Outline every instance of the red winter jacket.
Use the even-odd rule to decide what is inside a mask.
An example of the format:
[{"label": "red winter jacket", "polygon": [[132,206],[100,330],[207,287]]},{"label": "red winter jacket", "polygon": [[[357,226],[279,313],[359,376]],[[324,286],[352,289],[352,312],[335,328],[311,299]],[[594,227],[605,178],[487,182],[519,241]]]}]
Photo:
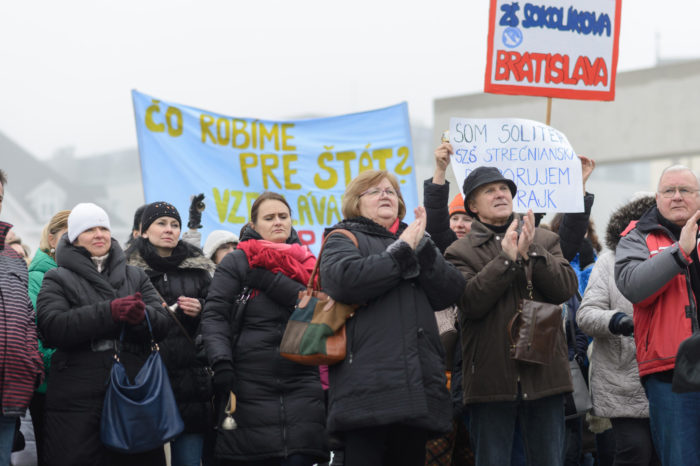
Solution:
[{"label": "red winter jacket", "polygon": [[650,374],[674,369],[676,354],[680,343],[691,335],[697,324],[697,307],[690,280],[689,269],[692,259],[681,249],[668,230],[658,223],[658,211],[654,206],[637,222],[632,222],[623,233],[616,252],[615,278],[618,289],[634,304],[634,333],[640,377]]}]

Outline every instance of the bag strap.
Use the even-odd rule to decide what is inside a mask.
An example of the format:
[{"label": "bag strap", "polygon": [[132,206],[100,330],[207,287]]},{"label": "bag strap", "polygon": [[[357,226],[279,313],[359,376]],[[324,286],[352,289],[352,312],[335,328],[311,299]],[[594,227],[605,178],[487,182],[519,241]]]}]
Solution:
[{"label": "bag strap", "polygon": [[533,292],[534,288],[532,281],[532,273],[533,275],[532,266],[532,258],[526,262],[525,270],[527,282],[526,288],[529,296],[529,300],[534,300],[534,296]]},{"label": "bag strap", "polygon": [[307,290],[312,291],[314,290],[314,285],[316,276],[319,276],[317,284],[319,291],[321,287],[319,271],[321,260],[322,254],[325,246],[329,238],[334,234],[341,234],[349,238],[352,242],[356,248],[359,248],[358,242],[356,236],[351,232],[345,229],[335,229],[326,235],[324,239],[320,250],[313,270],[307,285]]},{"label": "bag strap", "polygon": [[[155,340],[147,308],[144,311],[145,318],[150,336],[150,345],[152,351],[159,351],[159,347]],[[116,361],[120,362],[120,358],[121,348],[124,340],[126,329],[126,324],[123,322],[119,340],[119,344],[115,348],[115,353],[114,357]]]},{"label": "bag strap", "polygon": [[[234,304],[231,327],[234,332],[231,337],[231,349],[234,351],[241,334],[241,325],[246,307],[253,290],[246,286],[243,287]],[[233,326],[235,324],[235,329]]]},{"label": "bag strap", "polygon": [[176,314],[176,311],[171,309],[158,291],[159,290],[155,290],[157,295],[163,306],[166,310],[169,315],[171,315],[174,320],[179,327],[182,331],[184,335],[191,344],[196,347],[194,340],[192,339],[184,326],[180,321]]}]

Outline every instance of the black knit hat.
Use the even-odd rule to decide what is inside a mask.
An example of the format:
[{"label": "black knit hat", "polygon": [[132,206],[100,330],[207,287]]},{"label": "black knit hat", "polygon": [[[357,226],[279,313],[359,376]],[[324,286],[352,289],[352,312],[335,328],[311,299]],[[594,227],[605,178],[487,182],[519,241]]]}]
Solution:
[{"label": "black knit hat", "polygon": [[465,180],[463,185],[464,201],[464,205],[466,210],[472,217],[476,217],[476,213],[470,210],[468,206],[471,194],[479,187],[494,182],[503,182],[507,184],[513,197],[515,197],[517,190],[517,188],[514,182],[504,177],[496,167],[481,166],[472,171]]},{"label": "black knit hat", "polygon": [[146,232],[151,224],[160,217],[171,217],[176,219],[180,224],[182,226],[181,218],[176,208],[167,202],[159,201],[147,205],[143,213],[141,220],[141,231]]}]

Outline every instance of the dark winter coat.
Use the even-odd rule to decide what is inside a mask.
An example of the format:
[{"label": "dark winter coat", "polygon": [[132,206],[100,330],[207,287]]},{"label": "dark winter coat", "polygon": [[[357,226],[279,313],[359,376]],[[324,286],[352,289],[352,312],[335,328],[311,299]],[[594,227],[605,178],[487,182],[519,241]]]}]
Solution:
[{"label": "dark winter coat", "polygon": [[[243,288],[249,269],[247,258],[241,249],[228,254],[218,266],[210,286],[202,318],[202,333],[210,364],[227,361],[233,364],[235,379],[233,390],[237,397],[237,409],[234,416],[239,428],[229,431],[219,430],[215,451],[216,457],[239,461],[250,461],[286,457],[293,454],[305,454],[317,458],[319,462],[327,460],[324,398],[318,367],[299,365],[281,357],[278,349],[294,305],[280,303],[293,303],[303,285],[279,273],[269,293],[257,290],[247,303],[242,320],[239,340],[235,348],[231,347],[232,338],[231,317],[235,300]],[[261,237],[247,226],[241,233],[241,242]],[[293,231],[287,243],[298,242],[297,234]]]},{"label": "dark winter coat", "polygon": [[324,289],[337,301],[362,305],[347,322],[347,358],[329,369],[330,381],[328,427],[330,431],[344,431],[391,424],[403,424],[435,433],[443,433],[451,430],[452,407],[446,384],[444,350],[439,337],[434,311],[443,309],[456,302],[464,287],[464,280],[456,269],[445,261],[431,240],[425,237],[415,251],[398,237],[406,226],[402,224],[396,235],[370,220],[360,217],[342,221],[330,229],[347,229],[357,237],[359,249],[344,235],[332,235],[326,244],[321,261],[321,276]]},{"label": "dark winter coat", "polygon": [[[50,270],[45,274],[41,290],[37,299],[38,324],[46,345],[57,349],[53,356],[46,397],[45,433],[45,453],[49,464],[71,465],[106,464],[106,450],[100,440],[100,420],[104,396],[114,354],[114,343],[119,337],[122,325],[112,320],[110,304],[113,299],[141,292],[157,341],[167,334],[169,317],[163,309],[153,286],[143,271],[137,267],[127,266],[123,251],[114,238],[103,272],[99,274],[86,249],[72,245],[65,234],[59,242],[56,254],[57,268]],[[134,377],[150,352],[150,338],[145,320],[141,324],[126,327],[125,345],[121,353],[121,361],[130,377]],[[124,464],[148,464],[138,460],[145,455],[125,455]]]},{"label": "dark winter coat", "polygon": [[[179,410],[185,424],[185,433],[203,433],[209,430],[213,424],[211,399],[212,395],[210,376],[204,362],[197,359],[194,341],[199,333],[201,316],[189,317],[177,306],[174,315],[170,316],[168,335],[159,344]],[[203,307],[215,265],[203,255],[199,249],[181,240],[178,245],[185,253],[182,262],[174,266],[174,270],[165,271],[153,263],[149,264],[142,256],[140,251],[147,239],[139,238],[135,244],[134,250],[129,254],[128,263],[143,269],[160,295],[169,307],[176,303],[179,296],[198,298]],[[175,320],[176,318],[187,331],[187,336]]]},{"label": "dark winter coat", "polygon": [[449,182],[447,181],[441,185],[432,182],[432,178],[424,180],[424,204],[427,219],[426,226],[426,230],[431,236],[431,238],[442,254],[457,239],[457,235],[450,227],[449,202]]},{"label": "dark winter coat", "polygon": [[[510,343],[507,331],[508,323],[517,311],[519,300],[527,297],[525,270],[521,264],[513,261],[502,251],[501,237],[476,219],[469,234],[451,245],[446,252],[446,258],[464,274],[467,284],[459,303],[462,328],[464,403],[516,400],[521,385],[523,399],[530,400],[572,391],[572,387],[563,327],[554,350],[554,359],[548,367],[516,362],[510,356]],[[576,292],[577,284],[575,272],[562,255],[558,235],[538,227],[527,255],[533,263],[534,300],[558,304],[564,302]]]}]

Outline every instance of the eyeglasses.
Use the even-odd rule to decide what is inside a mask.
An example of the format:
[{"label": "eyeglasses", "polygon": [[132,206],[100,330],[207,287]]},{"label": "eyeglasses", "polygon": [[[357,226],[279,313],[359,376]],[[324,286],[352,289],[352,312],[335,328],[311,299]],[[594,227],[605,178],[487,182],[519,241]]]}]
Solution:
[{"label": "eyeglasses", "polygon": [[384,194],[388,197],[397,197],[397,192],[390,188],[383,189],[376,188],[372,188],[360,194],[359,198],[366,195],[373,198],[379,197]]},{"label": "eyeglasses", "polygon": [[665,198],[674,198],[676,191],[680,194],[682,198],[688,198],[696,194],[699,190],[686,187],[682,186],[680,187],[669,187],[660,192],[661,196]]}]

